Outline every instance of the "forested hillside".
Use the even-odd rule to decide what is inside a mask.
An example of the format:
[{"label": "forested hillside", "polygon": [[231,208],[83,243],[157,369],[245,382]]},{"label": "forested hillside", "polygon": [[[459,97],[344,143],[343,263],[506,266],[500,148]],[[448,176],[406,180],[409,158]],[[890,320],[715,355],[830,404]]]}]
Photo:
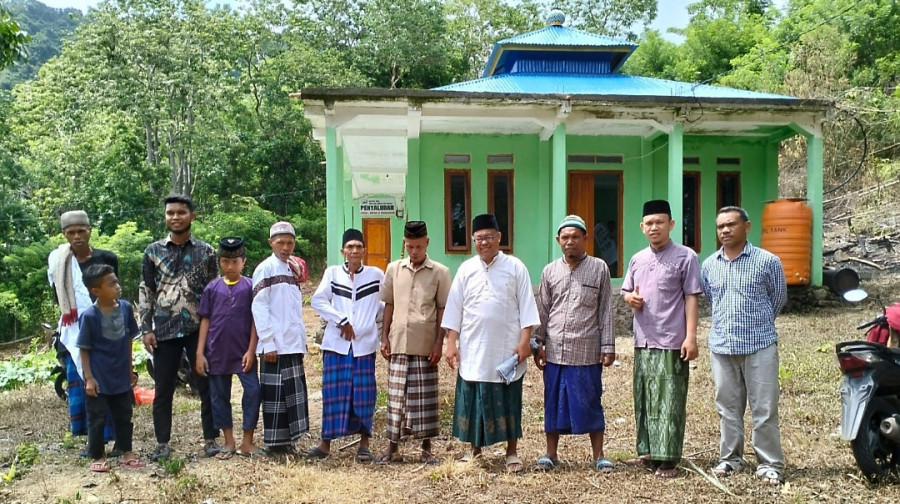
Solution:
[{"label": "forested hillside", "polygon": [[[240,10],[208,7],[202,0],[106,0],[84,15],[49,9],[32,0],[7,4],[15,22],[32,34],[30,63],[17,63],[0,78],[27,78],[0,96],[0,341],[29,332],[41,320],[54,318],[44,271],[47,253],[59,242],[58,214],[73,208],[85,209],[95,222],[94,245],[114,249],[123,258],[125,296],[135,298],[140,253],[150,240],[164,233],[160,198],[173,191],[190,193],[198,203],[198,233],[210,241],[225,233],[245,235],[251,246],[251,268],[265,255],[268,224],[284,217],[300,227],[299,251],[320,269],[324,260],[324,169],[321,148],[313,140],[300,103],[287,95],[308,86],[353,86],[428,88],[478,76],[494,41],[541,26],[552,5],[565,10],[571,26],[640,42],[624,71],[631,73],[832,100],[836,110],[824,125],[826,185],[830,205],[871,205],[882,210],[892,197],[890,191],[859,192],[898,178],[899,115],[896,85],[900,71],[900,5],[893,0],[791,0],[783,13],[766,0],[701,0],[694,3],[679,45],[646,28],[657,15],[657,0],[576,0],[256,0]],[[804,196],[805,146],[799,142],[784,147],[782,191],[788,196]],[[859,229],[878,229],[887,225],[882,213],[870,212],[854,222]],[[28,68],[54,53],[35,73]],[[72,29],[64,45],[57,37]]]},{"label": "forested hillside", "polygon": [[11,16],[18,22],[20,29],[30,35],[31,39],[27,46],[28,54],[27,61],[10,67],[0,71],[0,89],[10,89],[15,85],[35,77],[38,70],[46,61],[60,53],[64,38],[71,36],[84,15],[77,9],[57,9],[49,7],[36,0],[10,0],[6,5]]}]

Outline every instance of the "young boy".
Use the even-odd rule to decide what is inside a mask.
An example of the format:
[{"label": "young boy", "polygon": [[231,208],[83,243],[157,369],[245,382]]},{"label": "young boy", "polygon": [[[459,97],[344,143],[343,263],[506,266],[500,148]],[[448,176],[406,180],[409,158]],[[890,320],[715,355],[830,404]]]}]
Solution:
[{"label": "young boy", "polygon": [[260,389],[255,354],[257,336],[252,317],[252,281],[241,273],[246,262],[246,251],[241,237],[225,237],[219,241],[218,262],[224,276],[210,282],[203,291],[197,313],[201,318],[196,358],[195,371],[202,376],[208,375],[214,427],[223,430],[226,445],[215,457],[221,460],[230,459],[236,452],[236,442],[233,434],[232,411],[230,400],[233,375],[237,375],[243,387],[242,407],[243,415],[243,435],[239,453],[244,456],[261,453],[253,443],[254,431],[259,419]]},{"label": "young boy", "polygon": [[94,461],[89,468],[94,472],[109,472],[109,465],[106,459],[103,434],[107,413],[111,413],[115,429],[115,443],[123,452],[122,467],[137,468],[145,466],[132,451],[132,417],[134,398],[133,392],[134,378],[132,360],[132,340],[139,332],[132,307],[127,301],[120,299],[121,289],[112,267],[106,264],[90,266],[83,274],[83,282],[97,301],[81,315],[79,322],[80,330],[76,345],[79,349],[83,367],[88,421],[88,451]]}]

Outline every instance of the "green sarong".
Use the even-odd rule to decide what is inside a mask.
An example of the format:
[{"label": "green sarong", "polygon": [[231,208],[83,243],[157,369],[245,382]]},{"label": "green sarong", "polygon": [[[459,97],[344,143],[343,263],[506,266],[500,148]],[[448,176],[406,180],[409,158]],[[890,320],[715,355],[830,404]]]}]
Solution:
[{"label": "green sarong", "polygon": [[644,349],[636,348],[635,352],[633,386],[637,433],[636,447],[638,456],[649,455],[653,461],[680,461],[682,454],[686,416],[686,402],[689,378],[689,364],[681,359],[679,350]]},{"label": "green sarong", "polygon": [[522,437],[521,421],[523,382],[524,377],[508,385],[489,382],[468,382],[457,376],[452,434],[461,441],[472,443],[478,448]]}]

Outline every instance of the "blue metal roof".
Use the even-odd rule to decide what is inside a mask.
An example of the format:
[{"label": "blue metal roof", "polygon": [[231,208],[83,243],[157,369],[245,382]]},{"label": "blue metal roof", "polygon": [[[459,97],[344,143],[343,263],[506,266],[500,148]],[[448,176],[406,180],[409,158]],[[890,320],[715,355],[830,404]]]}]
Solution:
[{"label": "blue metal roof", "polygon": [[577,47],[583,48],[588,47],[602,48],[617,47],[628,47],[633,49],[637,46],[627,41],[563,26],[546,26],[546,27],[498,41],[495,46],[511,45],[552,46]]},{"label": "blue metal roof", "polygon": [[540,73],[514,73],[498,75],[443,86],[434,89],[447,91],[525,94],[552,94],[671,97],[678,96],[701,98],[744,99],[782,99],[797,100],[792,97],[783,95],[755,92],[719,86],[701,85],[669,80],[620,74],[582,75],[559,73],[552,74]]}]

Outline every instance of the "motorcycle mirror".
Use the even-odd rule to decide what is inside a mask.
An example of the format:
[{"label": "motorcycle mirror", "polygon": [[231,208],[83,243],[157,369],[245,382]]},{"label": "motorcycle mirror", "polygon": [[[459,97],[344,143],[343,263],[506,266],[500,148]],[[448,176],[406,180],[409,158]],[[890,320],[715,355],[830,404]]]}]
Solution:
[{"label": "motorcycle mirror", "polygon": [[41,326],[44,330],[52,332],[54,330],[53,326],[49,323],[47,322],[43,322],[41,325]]},{"label": "motorcycle mirror", "polygon": [[847,302],[856,303],[860,302],[864,300],[868,297],[868,293],[862,289],[857,288],[846,291],[843,295],[843,297]]}]

